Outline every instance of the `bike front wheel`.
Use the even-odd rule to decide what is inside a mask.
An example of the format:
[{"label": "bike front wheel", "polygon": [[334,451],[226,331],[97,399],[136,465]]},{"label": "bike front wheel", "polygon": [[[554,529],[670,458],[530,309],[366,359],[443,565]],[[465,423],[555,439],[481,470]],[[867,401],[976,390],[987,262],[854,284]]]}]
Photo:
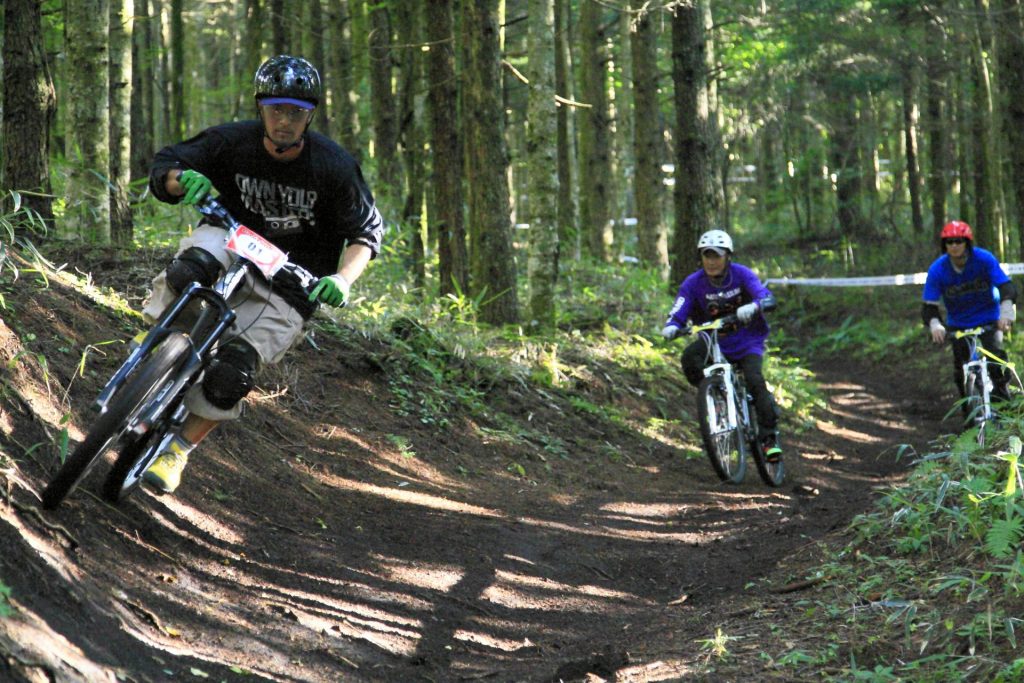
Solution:
[{"label": "bike front wheel", "polygon": [[178,334],[169,337],[157,347],[135,372],[131,374],[109,404],[107,410],[98,417],[86,437],[66,460],[42,493],[42,506],[47,509],[56,508],[78,485],[88,474],[106,451],[117,443],[125,434],[131,421],[138,416],[149,400],[162,385],[164,380],[172,373],[190,347],[186,336]]},{"label": "bike front wheel", "polygon": [[[704,449],[716,473],[722,481],[737,484],[744,480],[746,469],[746,440],[739,418],[740,406],[734,403],[730,411],[730,401],[737,398],[730,399],[730,393],[723,377],[715,375],[704,379],[698,389],[698,413]],[[730,419],[730,412],[734,417]]]},{"label": "bike front wheel", "polygon": [[964,399],[967,424],[977,426],[977,441],[979,445],[984,445],[985,437],[985,429],[989,408],[986,404],[984,393],[984,378],[979,370],[975,369],[968,372],[965,377],[965,395]]}]

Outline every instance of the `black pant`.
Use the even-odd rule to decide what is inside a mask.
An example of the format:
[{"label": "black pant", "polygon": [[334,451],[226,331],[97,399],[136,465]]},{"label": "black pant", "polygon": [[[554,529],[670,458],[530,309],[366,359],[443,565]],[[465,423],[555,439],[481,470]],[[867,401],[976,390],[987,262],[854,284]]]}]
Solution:
[{"label": "black pant", "polygon": [[[734,362],[741,370],[748,389],[754,398],[758,424],[762,433],[773,432],[777,428],[778,417],[777,408],[773,397],[766,384],[763,374],[763,356],[756,354],[749,354]],[[685,348],[681,357],[682,369],[688,381],[694,386],[698,386],[703,378],[703,370],[710,360],[707,345],[702,338],[698,339]]]},{"label": "black pant", "polygon": [[[969,346],[968,339],[964,338],[958,339],[952,338],[954,374],[955,382],[961,397],[964,397],[964,383],[963,364],[969,360]],[[989,358],[989,373],[993,383],[993,400],[1008,400],[1009,396],[1007,388],[1009,377],[1004,366]],[[985,331],[980,337],[981,345],[990,353],[1005,362],[1009,356],[1003,346],[1003,335],[993,328]],[[957,331],[951,328],[950,333]]]}]

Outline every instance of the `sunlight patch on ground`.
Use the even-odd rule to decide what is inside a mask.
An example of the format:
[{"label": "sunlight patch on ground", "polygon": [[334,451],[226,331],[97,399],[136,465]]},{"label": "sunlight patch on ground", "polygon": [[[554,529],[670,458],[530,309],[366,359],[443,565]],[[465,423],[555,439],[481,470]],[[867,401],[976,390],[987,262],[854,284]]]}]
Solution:
[{"label": "sunlight patch on ground", "polygon": [[500,638],[489,634],[461,629],[454,633],[453,638],[456,640],[474,643],[486,647],[507,652],[512,652],[536,645],[527,638],[520,640],[515,640],[504,638]]},{"label": "sunlight patch on ground", "polygon": [[861,443],[870,444],[878,444],[885,443],[883,439],[866,433],[853,430],[838,426],[818,419],[816,425],[819,430],[829,435]]},{"label": "sunlight patch on ground", "polygon": [[[220,542],[237,546],[243,545],[246,541],[245,537],[241,534],[223,524],[221,520],[198,510],[190,505],[183,503],[181,499],[174,496],[154,496],[153,498],[163,504],[169,511]],[[215,549],[209,544],[196,537],[197,542],[210,549]],[[186,535],[194,537],[194,535],[181,531]],[[170,524],[173,528],[176,525]]]},{"label": "sunlight patch on ground", "polygon": [[492,518],[498,518],[506,516],[500,511],[452,500],[435,495],[426,493],[382,486],[352,480],[324,473],[318,475],[323,484],[341,489],[379,496],[397,502],[420,506],[443,511],[454,512]]},{"label": "sunlight patch on ground", "polygon": [[[6,506],[0,511],[0,520],[7,523],[14,528],[21,538],[29,544],[39,557],[43,559],[48,567],[54,571],[67,583],[73,584],[84,579],[83,569],[77,565],[73,566],[66,558],[58,556],[61,550],[53,541],[51,536],[41,536],[31,527],[24,525],[20,517],[15,513],[13,508]],[[2,483],[7,486],[7,481]]]},{"label": "sunlight patch on ground", "polygon": [[[389,476],[404,477],[417,480],[427,485],[459,490],[467,490],[471,487],[467,483],[448,476],[441,470],[416,455],[416,445],[412,440],[403,448],[397,444],[371,444],[351,432],[336,425],[323,424],[314,429],[317,436],[329,442],[346,441],[372,454],[374,458],[367,458],[365,462]],[[330,455],[346,452],[345,446],[337,446],[333,444],[323,450]]]},{"label": "sunlight patch on ground", "polygon": [[600,510],[613,513],[619,513],[635,517],[660,518],[674,517],[685,511],[688,506],[684,504],[655,503],[643,504],[624,501],[602,505]]},{"label": "sunlight patch on ground", "polygon": [[[240,630],[259,632],[266,617],[266,610],[294,620],[318,634],[341,635],[365,641],[390,653],[407,656],[413,653],[425,624],[419,619],[393,613],[370,604],[333,598],[328,595],[287,588],[252,579],[248,573],[225,570],[214,563],[207,565],[207,570],[216,575],[223,575],[246,597],[230,596],[226,606],[231,609]],[[178,590],[167,598],[186,606],[210,605],[225,598],[219,593],[213,593],[211,581],[183,581]],[[417,610],[428,614],[433,608],[432,604],[406,594],[391,593],[393,603],[405,610]],[[319,581],[326,581],[321,577],[312,577],[271,565],[258,564],[268,570],[296,574]],[[368,600],[378,601],[384,592],[368,585],[365,592]],[[257,601],[263,608],[257,612],[236,608]],[[360,585],[337,581],[327,581],[349,589]]]},{"label": "sunlight patch on ground", "polygon": [[554,605],[559,611],[572,610],[585,613],[601,613],[608,609],[610,602],[619,603],[623,607],[636,611],[641,605],[655,604],[636,595],[589,585],[575,586],[540,577],[497,570],[495,582],[481,593],[481,599],[512,609],[537,609],[552,610]]},{"label": "sunlight patch on ground", "polygon": [[377,561],[381,569],[381,576],[388,580],[427,589],[447,592],[462,580],[464,574],[459,567],[451,565],[430,565],[426,563],[409,561],[401,558],[387,557],[376,553],[369,556]]},{"label": "sunlight patch on ground", "polygon": [[662,660],[644,664],[632,666],[616,671],[614,680],[618,683],[659,683],[667,681],[676,681],[689,680],[691,676],[697,676],[699,670],[688,665],[681,660]]}]

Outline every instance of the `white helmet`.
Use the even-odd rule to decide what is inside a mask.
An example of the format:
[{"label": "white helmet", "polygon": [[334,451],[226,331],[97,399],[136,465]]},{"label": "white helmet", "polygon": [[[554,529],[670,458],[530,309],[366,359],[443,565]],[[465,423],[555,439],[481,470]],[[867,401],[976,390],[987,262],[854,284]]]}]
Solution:
[{"label": "white helmet", "polygon": [[702,234],[699,239],[697,245],[698,252],[707,249],[714,249],[719,252],[732,253],[733,249],[733,243],[732,239],[725,231],[718,229],[712,229]]}]

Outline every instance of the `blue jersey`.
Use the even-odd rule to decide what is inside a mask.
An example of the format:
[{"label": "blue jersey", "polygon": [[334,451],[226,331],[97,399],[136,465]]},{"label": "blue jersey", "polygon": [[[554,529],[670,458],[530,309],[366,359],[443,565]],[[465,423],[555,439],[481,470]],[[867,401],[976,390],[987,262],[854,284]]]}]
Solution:
[{"label": "blue jersey", "polygon": [[923,301],[927,303],[942,303],[946,311],[947,326],[960,329],[995,323],[999,318],[1000,301],[997,287],[1010,280],[993,254],[981,248],[973,247],[969,250],[966,263],[962,271],[956,272],[947,253],[939,258],[929,267],[923,293]]},{"label": "blue jersey", "polygon": [[[686,278],[680,286],[677,298],[666,324],[685,327],[688,320],[703,323],[734,313],[738,307],[746,303],[759,302],[772,294],[749,267],[730,262],[721,285],[714,285],[702,268]],[[765,342],[770,328],[760,311],[750,323],[720,334],[719,341],[724,355],[732,362],[750,354],[763,355]]]}]

